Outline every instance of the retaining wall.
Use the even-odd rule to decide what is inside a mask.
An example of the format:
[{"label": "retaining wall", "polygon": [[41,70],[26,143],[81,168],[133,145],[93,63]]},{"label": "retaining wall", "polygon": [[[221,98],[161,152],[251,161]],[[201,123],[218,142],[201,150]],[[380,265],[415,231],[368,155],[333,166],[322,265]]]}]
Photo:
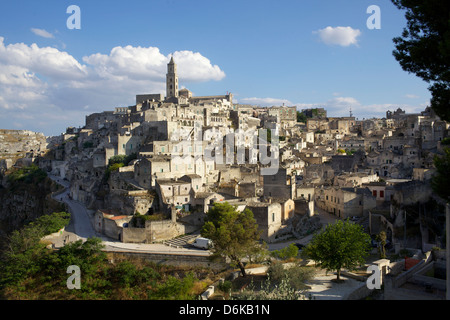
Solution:
[{"label": "retaining wall", "polygon": [[223,261],[214,262],[210,260],[208,256],[203,256],[175,254],[147,253],[135,252],[130,252],[114,251],[112,252],[108,252],[108,258],[114,263],[124,260],[130,260],[154,263],[159,264],[174,266],[185,267],[190,267],[194,266],[201,267],[205,267],[217,270],[223,270],[229,266]]}]

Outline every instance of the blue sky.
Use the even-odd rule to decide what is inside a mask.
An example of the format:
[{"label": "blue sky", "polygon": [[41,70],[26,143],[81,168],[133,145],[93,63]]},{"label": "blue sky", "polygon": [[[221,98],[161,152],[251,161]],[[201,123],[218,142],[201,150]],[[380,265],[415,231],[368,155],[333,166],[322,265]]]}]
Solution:
[{"label": "blue sky", "polygon": [[[64,131],[67,126],[82,126],[86,115],[134,104],[135,94],[152,93],[165,93],[165,74],[168,61],[173,53],[179,70],[180,85],[188,88],[196,95],[234,94],[236,102],[268,106],[285,104],[294,105],[299,109],[318,106],[327,108],[329,116],[348,116],[350,107],[357,118],[384,117],[386,110],[400,107],[410,112],[420,112],[428,105],[430,97],[426,83],[411,74],[404,72],[392,55],[394,47],[392,38],[400,35],[406,23],[403,13],[387,0],[298,0],[218,1],[214,0],[92,1],[77,0],[63,1],[1,0],[0,5],[0,129],[25,129],[56,135]],[[65,23],[71,15],[65,12],[70,5],[77,5],[81,10],[81,30],[69,30]],[[369,30],[366,23],[371,14],[366,12],[369,5],[378,5],[381,13],[381,29]]]}]

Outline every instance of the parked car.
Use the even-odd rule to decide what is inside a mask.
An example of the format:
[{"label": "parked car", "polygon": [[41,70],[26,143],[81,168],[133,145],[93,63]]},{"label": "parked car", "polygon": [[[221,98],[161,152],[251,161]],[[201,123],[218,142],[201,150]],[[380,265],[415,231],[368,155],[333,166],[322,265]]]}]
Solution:
[{"label": "parked car", "polygon": [[194,247],[207,250],[212,247],[212,241],[209,239],[200,237],[200,238],[195,239],[195,240],[192,244]]}]

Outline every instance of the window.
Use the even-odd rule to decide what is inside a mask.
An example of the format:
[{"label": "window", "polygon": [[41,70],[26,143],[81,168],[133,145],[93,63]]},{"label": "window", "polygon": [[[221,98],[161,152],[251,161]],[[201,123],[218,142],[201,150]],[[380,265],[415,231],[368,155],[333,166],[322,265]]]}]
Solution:
[{"label": "window", "polygon": [[373,196],[376,197],[377,197],[377,190],[373,190]]},{"label": "window", "polygon": [[380,190],[380,198],[384,198],[384,191],[382,190]]},{"label": "window", "polygon": [[272,222],[276,221],[275,220],[275,215],[276,214],[272,213]]}]

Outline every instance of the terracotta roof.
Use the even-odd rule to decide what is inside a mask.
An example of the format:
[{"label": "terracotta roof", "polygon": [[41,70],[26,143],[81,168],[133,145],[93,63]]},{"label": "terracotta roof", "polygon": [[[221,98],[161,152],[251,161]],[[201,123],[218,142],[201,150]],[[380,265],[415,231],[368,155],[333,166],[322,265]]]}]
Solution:
[{"label": "terracotta roof", "polygon": [[108,218],[111,220],[118,220],[123,219],[128,217],[124,215],[120,215],[122,216],[116,216]]}]

